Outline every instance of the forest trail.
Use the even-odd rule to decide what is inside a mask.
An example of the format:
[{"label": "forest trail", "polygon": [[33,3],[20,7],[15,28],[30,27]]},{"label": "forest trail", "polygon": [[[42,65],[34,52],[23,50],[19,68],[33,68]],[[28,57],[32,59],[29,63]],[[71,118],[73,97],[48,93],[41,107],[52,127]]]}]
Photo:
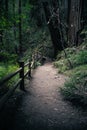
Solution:
[{"label": "forest trail", "polygon": [[[72,106],[69,102],[64,101],[61,94],[60,93],[60,87],[62,87],[67,77],[63,75],[57,73],[57,70],[53,67],[52,63],[48,62],[50,63],[46,63],[42,66],[39,66],[34,72],[33,77],[30,83],[29,83],[28,79],[26,85],[27,86],[27,90],[26,94],[24,94],[21,105],[18,107],[16,112],[13,118],[13,123],[11,127],[6,130],[87,130],[86,128],[87,124],[87,112],[85,111],[83,112],[82,110]],[[4,128],[3,130],[5,130]]]}]

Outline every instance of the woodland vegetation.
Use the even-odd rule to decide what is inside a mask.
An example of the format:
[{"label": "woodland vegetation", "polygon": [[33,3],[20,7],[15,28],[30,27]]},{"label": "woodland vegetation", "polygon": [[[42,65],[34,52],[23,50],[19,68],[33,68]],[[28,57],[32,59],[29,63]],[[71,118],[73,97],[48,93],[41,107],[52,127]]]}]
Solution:
[{"label": "woodland vegetation", "polygon": [[31,56],[35,50],[39,50],[45,57],[49,57],[54,60],[54,65],[58,68],[58,72],[63,73],[70,76],[70,80],[66,83],[64,87],[61,91],[65,98],[71,101],[77,101],[83,104],[87,105],[87,1],[85,0],[0,0],[0,79],[1,79],[6,75],[11,72],[16,70],[18,67],[18,61],[21,60],[28,61]]}]

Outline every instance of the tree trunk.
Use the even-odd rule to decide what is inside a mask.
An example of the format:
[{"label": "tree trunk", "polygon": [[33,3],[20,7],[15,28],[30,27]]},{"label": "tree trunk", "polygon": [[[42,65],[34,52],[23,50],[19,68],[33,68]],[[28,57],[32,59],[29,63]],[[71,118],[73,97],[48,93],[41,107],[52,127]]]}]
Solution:
[{"label": "tree trunk", "polygon": [[[50,32],[53,45],[54,49],[54,56],[55,58],[58,52],[59,50],[60,52],[63,48],[62,47],[61,40],[59,39],[61,39],[59,30],[57,26],[58,26],[57,18],[55,21],[55,25],[54,26],[52,19],[51,21],[52,13],[51,15],[49,7],[48,2],[43,2],[43,6],[46,18],[46,19],[48,23],[49,30]],[[54,1],[53,6],[56,6]]]},{"label": "tree trunk", "polygon": [[21,59],[22,55],[23,52],[21,51],[23,50],[22,47],[22,20],[21,16],[22,12],[22,8],[21,5],[22,7],[21,3],[22,5],[21,0],[19,0],[19,56]]},{"label": "tree trunk", "polygon": [[[3,29],[1,25],[0,27],[0,47],[1,49],[0,50],[2,50],[3,42]],[[3,5],[4,5],[2,0],[0,0],[0,18],[2,19],[4,9]]]},{"label": "tree trunk", "polygon": [[82,0],[76,0],[78,1],[74,0],[73,0],[69,1],[68,18],[69,16],[68,24],[69,28],[68,32],[68,36],[69,46],[78,45],[79,39],[79,32],[81,29],[81,17],[82,5],[81,4]]},{"label": "tree trunk", "polygon": [[5,15],[7,22],[8,20],[8,0],[5,0]]},{"label": "tree trunk", "polygon": [[15,15],[15,0],[13,0],[13,11],[14,23],[13,22],[14,26],[14,37],[16,40],[16,28]]}]

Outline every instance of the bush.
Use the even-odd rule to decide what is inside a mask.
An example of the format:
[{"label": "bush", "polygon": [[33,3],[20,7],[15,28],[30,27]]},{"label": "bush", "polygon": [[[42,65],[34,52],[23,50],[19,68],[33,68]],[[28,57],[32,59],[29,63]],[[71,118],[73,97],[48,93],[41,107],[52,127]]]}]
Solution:
[{"label": "bush", "polygon": [[10,56],[8,52],[2,51],[0,53],[0,62],[4,61],[8,61],[9,57]]},{"label": "bush", "polygon": [[[75,55],[77,50],[75,49],[77,48],[73,47],[71,48],[66,48],[65,50],[68,58],[72,58],[70,57],[74,54]],[[58,53],[57,58],[57,60],[62,59],[66,58],[65,57],[65,54],[63,50],[62,52]]]},{"label": "bush", "polygon": [[70,67],[69,61],[70,61],[73,67],[72,69],[73,69],[82,65],[87,64],[87,50],[83,50],[82,48],[82,50],[78,49],[77,50],[74,48],[71,49],[70,47],[70,49],[68,48],[65,50],[67,54],[67,58],[65,58],[63,50],[57,57],[57,61],[54,62],[54,65],[58,68],[59,72],[63,73],[68,70],[71,70],[71,65]]},{"label": "bush", "polygon": [[74,101],[72,102],[76,103],[74,102],[79,103],[86,105],[87,105],[87,71],[81,71],[76,73],[71,77],[71,79],[70,80],[66,82],[64,86],[61,90],[61,91],[64,96],[64,98],[70,101]]},{"label": "bush", "polygon": [[81,51],[78,53],[73,57],[70,59],[73,61],[73,65],[76,66],[80,65],[87,64],[87,51],[86,50],[82,50],[84,51]]},{"label": "bush", "polygon": [[64,60],[62,60],[54,62],[54,65],[57,69],[58,67],[58,72],[61,73],[66,72],[64,71],[69,70],[68,62],[65,58]]},{"label": "bush", "polygon": [[0,63],[0,79],[1,79],[7,75],[11,73],[16,71],[18,69],[18,65],[16,64],[17,65],[9,64]]},{"label": "bush", "polygon": [[1,51],[0,54],[0,62],[8,62],[13,63],[17,62],[17,60],[18,56],[15,54],[9,54],[9,53],[5,51]]},{"label": "bush", "polygon": [[6,74],[6,69],[7,68],[3,67],[3,65],[0,65],[0,79],[3,78]]},{"label": "bush", "polygon": [[[16,71],[18,68],[18,66],[16,65],[9,64],[11,65],[8,64],[0,63],[0,81],[2,79],[7,75],[11,73]],[[14,86],[15,81],[19,80],[18,79],[18,75],[17,75],[14,77],[3,85],[4,86],[0,88],[0,96],[1,96],[7,92],[10,88],[13,84]]]}]

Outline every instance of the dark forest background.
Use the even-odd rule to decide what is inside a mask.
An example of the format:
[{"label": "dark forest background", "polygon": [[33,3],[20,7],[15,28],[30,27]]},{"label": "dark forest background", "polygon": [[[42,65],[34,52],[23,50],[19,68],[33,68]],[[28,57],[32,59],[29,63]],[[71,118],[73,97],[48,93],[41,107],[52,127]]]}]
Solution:
[{"label": "dark forest background", "polygon": [[39,52],[43,53],[44,57],[48,57],[54,60],[54,65],[58,68],[58,72],[61,73],[65,74],[71,77],[71,80],[67,83],[62,91],[66,98],[70,100],[74,100],[74,98],[78,99],[78,97],[80,97],[80,101],[86,103],[87,80],[87,1],[85,0],[0,0],[0,79],[1,79],[6,75],[17,70],[18,66],[18,61],[21,60],[28,61],[31,56],[35,50],[39,50]]}]

